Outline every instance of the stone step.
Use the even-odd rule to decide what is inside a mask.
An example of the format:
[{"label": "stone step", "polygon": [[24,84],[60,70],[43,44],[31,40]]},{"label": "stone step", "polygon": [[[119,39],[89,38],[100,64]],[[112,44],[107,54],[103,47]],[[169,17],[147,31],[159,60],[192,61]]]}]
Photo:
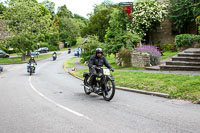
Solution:
[{"label": "stone step", "polygon": [[182,52],[177,55],[180,57],[200,57],[200,53],[186,53]]},{"label": "stone step", "polygon": [[181,66],[167,65],[161,65],[160,68],[160,70],[176,71],[200,71],[200,66]]},{"label": "stone step", "polygon": [[187,49],[183,52],[186,53],[200,53],[200,48],[190,48],[188,49]]},{"label": "stone step", "polygon": [[173,56],[172,59],[172,61],[179,61],[192,62],[200,62],[200,57],[183,57],[177,56]]},{"label": "stone step", "polygon": [[200,66],[200,62],[192,62],[178,61],[168,61],[167,60],[166,65],[171,65],[184,66]]}]

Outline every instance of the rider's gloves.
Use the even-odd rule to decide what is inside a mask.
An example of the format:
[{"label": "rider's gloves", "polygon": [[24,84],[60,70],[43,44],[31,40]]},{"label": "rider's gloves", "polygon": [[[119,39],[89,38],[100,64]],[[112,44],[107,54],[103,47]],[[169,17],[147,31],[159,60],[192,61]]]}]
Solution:
[{"label": "rider's gloves", "polygon": [[114,69],[112,68],[110,68],[110,71],[114,72]]}]

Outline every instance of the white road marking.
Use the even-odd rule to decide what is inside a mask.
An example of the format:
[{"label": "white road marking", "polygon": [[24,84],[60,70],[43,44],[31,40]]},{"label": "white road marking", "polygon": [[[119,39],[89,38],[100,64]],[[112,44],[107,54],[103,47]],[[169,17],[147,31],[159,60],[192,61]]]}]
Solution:
[{"label": "white road marking", "polygon": [[[57,103],[44,95],[36,89],[33,85],[31,81],[31,75],[29,78],[29,84],[34,91],[39,95],[48,101],[65,110],[75,115],[86,119],[90,121],[91,121],[93,120],[89,118],[89,117],[82,114],[73,110],[58,103]],[[42,67],[38,68],[38,71],[40,68]]]}]

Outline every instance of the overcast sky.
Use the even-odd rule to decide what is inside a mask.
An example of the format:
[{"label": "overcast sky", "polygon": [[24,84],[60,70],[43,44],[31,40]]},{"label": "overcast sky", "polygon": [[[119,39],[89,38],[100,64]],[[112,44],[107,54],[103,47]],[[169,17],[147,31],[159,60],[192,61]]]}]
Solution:
[{"label": "overcast sky", "polygon": [[[65,4],[70,11],[72,11],[73,15],[75,13],[87,18],[87,14],[92,12],[93,10],[93,5],[95,4],[99,4],[103,2],[105,0],[49,0],[55,3],[56,7],[56,8]],[[131,2],[135,0],[109,0],[112,1],[113,3],[126,2]],[[41,2],[44,0],[39,0],[37,1]]]}]

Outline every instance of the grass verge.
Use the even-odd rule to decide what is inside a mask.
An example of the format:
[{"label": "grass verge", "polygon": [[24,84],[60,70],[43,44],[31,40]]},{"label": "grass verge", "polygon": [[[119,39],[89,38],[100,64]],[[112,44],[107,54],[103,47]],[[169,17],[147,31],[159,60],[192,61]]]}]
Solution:
[{"label": "grass verge", "polygon": [[[25,61],[21,61],[21,57],[15,57],[13,58],[0,58],[0,64],[13,64],[20,63],[24,63],[29,62],[27,61],[31,58],[27,57]],[[52,54],[46,54],[42,55],[39,55],[38,59],[36,55],[35,57],[36,61],[39,60],[48,58],[52,56]]]},{"label": "grass verge", "polygon": [[[170,98],[183,99],[191,100],[195,103],[197,103],[200,98],[200,76],[180,75],[169,74],[153,73],[136,72],[130,71],[118,71],[118,70],[113,73],[112,73],[115,79],[115,82],[117,86],[132,88],[140,90],[153,91],[155,92],[166,93],[170,95]],[[89,70],[79,70],[71,72],[72,74],[82,78],[82,76],[83,72],[87,72]]]},{"label": "grass verge", "polygon": [[68,68],[75,67],[74,61],[76,57],[74,57],[67,59],[64,63],[64,68]]}]

